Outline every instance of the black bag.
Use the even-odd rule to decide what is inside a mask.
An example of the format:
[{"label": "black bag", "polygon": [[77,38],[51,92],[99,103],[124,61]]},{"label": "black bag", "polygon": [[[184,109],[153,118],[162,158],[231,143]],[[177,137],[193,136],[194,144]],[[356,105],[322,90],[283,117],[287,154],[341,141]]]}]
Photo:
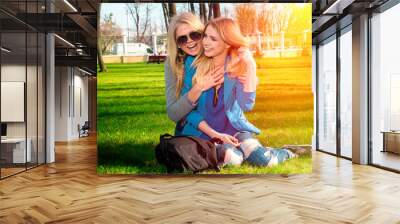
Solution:
[{"label": "black bag", "polygon": [[187,136],[172,136],[168,134],[163,134],[165,135],[160,136],[160,143],[156,146],[155,151],[156,158],[159,163],[165,165],[168,173],[175,171],[176,172],[191,171],[195,173],[208,169],[213,169],[219,172],[219,166],[218,168],[216,149],[214,143],[197,137]]}]

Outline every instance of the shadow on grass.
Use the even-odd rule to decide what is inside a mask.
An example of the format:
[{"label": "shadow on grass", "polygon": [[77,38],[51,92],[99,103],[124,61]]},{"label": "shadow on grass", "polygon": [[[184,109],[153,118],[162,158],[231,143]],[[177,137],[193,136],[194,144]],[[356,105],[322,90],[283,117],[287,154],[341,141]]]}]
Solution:
[{"label": "shadow on grass", "polygon": [[152,164],[156,164],[154,152],[155,145],[148,143],[140,144],[128,143],[118,144],[111,142],[106,143],[98,143],[98,165],[107,164],[132,165],[144,166]]},{"label": "shadow on grass", "polygon": [[[166,168],[156,162],[154,149],[156,144],[148,143],[138,144],[130,143],[116,144],[112,142],[98,143],[98,163],[97,172],[100,174],[166,174]],[[312,169],[311,158],[311,154],[297,158],[291,159],[281,164],[271,167],[260,167],[252,166],[246,163],[242,164],[242,166],[227,166],[222,168],[220,172],[210,171],[201,172],[200,174],[304,174],[311,173]],[[192,174],[190,172],[186,174]]]},{"label": "shadow on grass", "polygon": [[154,151],[155,145],[149,143],[143,144],[134,144],[126,143],[122,144],[104,143],[100,143],[98,146],[98,160],[97,173],[102,174],[163,174],[167,173],[166,168],[162,165],[158,164],[156,160]]},{"label": "shadow on grass", "polygon": [[[99,158],[119,157],[117,158],[105,161],[101,160],[98,161],[97,172],[101,174],[167,174],[166,168],[162,165],[158,164],[154,156],[154,147],[149,150],[152,145],[148,144],[139,145],[133,144],[124,144],[120,145],[115,145],[104,148],[99,146]],[[298,158],[294,158],[272,167],[259,167],[250,165],[245,162],[240,166],[226,166],[222,168],[219,173],[211,170],[204,171],[199,173],[200,175],[205,174],[205,175],[210,174],[214,175],[223,174],[303,174],[308,174],[312,172],[312,168],[311,155],[307,155]],[[191,171],[187,171],[183,173],[169,173],[172,174],[193,174]],[[110,153],[111,147],[117,147],[118,151]],[[132,147],[139,150],[144,148],[141,153],[136,153],[136,149],[131,151]],[[146,154],[142,152],[146,150]]]}]

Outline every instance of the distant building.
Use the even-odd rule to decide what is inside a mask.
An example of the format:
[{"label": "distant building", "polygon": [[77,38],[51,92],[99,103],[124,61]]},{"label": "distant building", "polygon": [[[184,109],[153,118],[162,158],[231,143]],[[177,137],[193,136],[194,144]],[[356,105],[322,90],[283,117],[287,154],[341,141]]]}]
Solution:
[{"label": "distant building", "polygon": [[139,56],[143,56],[153,54],[153,49],[152,51],[151,47],[146,44],[142,43],[124,43],[117,43],[113,45],[112,54],[115,55],[120,55]]}]

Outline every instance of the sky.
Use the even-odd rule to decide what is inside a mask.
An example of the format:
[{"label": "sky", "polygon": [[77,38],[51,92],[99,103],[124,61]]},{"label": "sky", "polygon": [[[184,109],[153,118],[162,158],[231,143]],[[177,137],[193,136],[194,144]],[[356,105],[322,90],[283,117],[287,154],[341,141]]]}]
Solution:
[{"label": "sky", "polygon": [[[134,24],[133,20],[129,14],[129,17],[126,8],[126,3],[101,3],[101,19],[103,19],[105,15],[112,13],[114,22],[122,28],[125,35],[127,34],[126,31],[127,26],[129,25],[131,31],[129,33],[134,32]],[[164,17],[161,3],[140,3],[150,5],[151,11],[151,23],[153,27],[153,32],[158,34],[165,33],[165,28]],[[234,17],[234,7],[238,3],[220,3],[221,16]],[[189,11],[189,3],[176,3],[177,11],[178,14],[183,11]],[[250,3],[256,6],[257,9],[261,9],[266,6],[272,4],[279,4],[277,3]],[[197,8],[199,7],[199,3],[194,3],[195,7],[196,13],[200,10]],[[297,4],[301,7],[311,3],[305,4]],[[143,6],[142,11],[143,17],[145,8]]]},{"label": "sky", "polygon": [[[110,13],[113,13],[113,17],[115,22],[125,31],[128,23],[131,29],[133,29],[133,21],[131,17],[127,16],[126,3],[102,3],[101,7],[101,18]],[[164,18],[162,8],[162,3],[147,3],[151,5],[152,10],[151,14],[153,15],[151,18],[153,24],[159,27],[156,32],[161,32],[161,26],[164,26]],[[225,8],[227,12],[232,13],[233,11],[233,3],[221,3],[220,5],[221,9],[221,13],[224,13]],[[177,9],[177,14],[181,11],[188,11],[188,3],[176,3]],[[199,4],[195,3],[196,12],[198,12],[198,5]]]}]

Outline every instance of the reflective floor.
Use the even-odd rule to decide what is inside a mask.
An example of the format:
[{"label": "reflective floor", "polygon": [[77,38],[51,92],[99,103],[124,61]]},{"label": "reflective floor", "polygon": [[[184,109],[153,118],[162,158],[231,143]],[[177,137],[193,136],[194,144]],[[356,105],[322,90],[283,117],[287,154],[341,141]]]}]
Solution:
[{"label": "reflective floor", "polygon": [[249,223],[253,222],[266,223],[398,223],[400,219],[400,200],[394,200],[400,197],[400,174],[395,173],[369,166],[354,164],[350,161],[319,152],[313,152],[313,173],[309,175],[267,175],[197,176],[134,176],[130,175],[98,176],[96,172],[96,138],[91,137],[64,144],[56,144],[56,163],[42,166],[0,181],[0,223],[42,223],[46,222],[81,223],[212,223]]},{"label": "reflective floor", "polygon": [[385,152],[375,151],[373,155],[373,163],[378,165],[386,167],[400,171],[400,154],[398,154],[390,152]]}]

